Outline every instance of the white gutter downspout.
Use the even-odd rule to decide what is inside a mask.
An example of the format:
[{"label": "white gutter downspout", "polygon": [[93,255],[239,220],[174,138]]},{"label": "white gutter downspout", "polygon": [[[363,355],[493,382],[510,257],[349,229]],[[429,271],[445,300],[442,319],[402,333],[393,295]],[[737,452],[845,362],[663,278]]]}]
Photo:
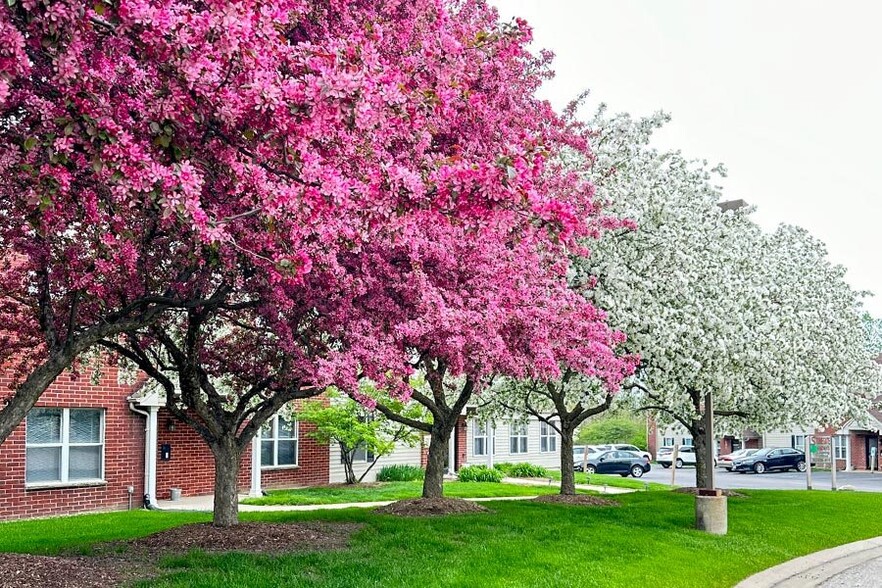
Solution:
[{"label": "white gutter downspout", "polygon": [[129,405],[130,410],[135,413],[144,416],[146,420],[145,437],[145,449],[144,498],[144,506],[149,509],[152,508],[157,508],[156,497],[156,458],[158,411],[158,407],[154,406],[149,407],[149,412],[135,408],[135,402],[130,400]]},{"label": "white gutter downspout", "polygon": [[259,432],[252,438],[251,467],[251,486],[249,494],[250,497],[261,497],[263,494],[261,484],[261,466],[262,462],[261,449],[262,446]]}]

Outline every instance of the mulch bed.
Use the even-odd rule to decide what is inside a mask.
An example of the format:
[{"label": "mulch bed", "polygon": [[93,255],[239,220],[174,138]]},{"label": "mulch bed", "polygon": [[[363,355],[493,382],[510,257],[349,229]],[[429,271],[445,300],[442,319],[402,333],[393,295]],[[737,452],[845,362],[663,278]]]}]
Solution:
[{"label": "mulch bed", "polygon": [[134,578],[130,569],[121,562],[109,562],[102,559],[81,557],[56,557],[14,554],[5,553],[0,555],[0,588],[105,588],[113,586],[119,586],[125,582]]},{"label": "mulch bed", "polygon": [[581,494],[573,495],[550,494],[534,498],[532,501],[548,503],[565,504],[585,506],[620,506],[618,502],[607,499],[594,496]]},{"label": "mulch bed", "polygon": [[[699,489],[695,487],[683,487],[671,490],[676,493],[698,495]],[[747,498],[747,496],[743,494],[736,491],[725,489],[720,489],[723,495],[729,497],[743,498]]]},{"label": "mulch bed", "polygon": [[397,501],[386,506],[377,508],[376,513],[410,517],[425,516],[437,516],[453,514],[466,514],[490,512],[488,509],[474,502],[460,499],[446,498],[418,498]]},{"label": "mulch bed", "polygon": [[184,554],[192,550],[211,552],[246,552],[278,555],[282,553],[341,549],[347,547],[351,536],[362,525],[315,522],[297,523],[267,523],[245,522],[229,528],[218,528],[206,523],[185,525],[133,540],[102,543],[93,547],[94,556],[56,557],[0,553],[0,588],[109,588],[152,576],[157,573],[155,565],[159,557],[172,554]]},{"label": "mulch bed", "polygon": [[333,550],[347,547],[351,535],[362,526],[355,524],[331,524],[319,522],[288,523],[242,522],[232,527],[214,527],[210,523],[188,524],[133,540],[101,544],[94,548],[97,553],[123,553],[152,556],[174,553],[185,553],[191,550],[201,550],[207,552],[232,552],[271,553],[275,554],[288,552]]}]

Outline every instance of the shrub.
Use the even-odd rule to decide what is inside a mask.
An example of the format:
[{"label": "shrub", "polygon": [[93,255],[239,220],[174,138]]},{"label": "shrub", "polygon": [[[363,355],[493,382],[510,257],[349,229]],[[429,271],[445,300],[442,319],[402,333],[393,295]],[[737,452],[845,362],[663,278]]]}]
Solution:
[{"label": "shrub", "polygon": [[423,468],[413,465],[395,464],[383,466],[377,474],[377,481],[385,482],[402,481],[410,481],[421,480],[424,478],[425,472]]},{"label": "shrub", "polygon": [[508,462],[502,462],[500,463],[496,463],[493,467],[497,470],[501,472],[506,476],[508,476],[510,472],[515,465],[515,464]]},{"label": "shrub", "polygon": [[548,477],[548,471],[544,467],[528,463],[515,463],[517,464],[512,464],[507,473],[508,476],[522,478],[543,478]]},{"label": "shrub", "polygon": [[495,469],[491,469],[482,465],[476,465],[463,467],[458,473],[458,480],[464,482],[489,482],[500,483],[503,476],[502,472]]}]

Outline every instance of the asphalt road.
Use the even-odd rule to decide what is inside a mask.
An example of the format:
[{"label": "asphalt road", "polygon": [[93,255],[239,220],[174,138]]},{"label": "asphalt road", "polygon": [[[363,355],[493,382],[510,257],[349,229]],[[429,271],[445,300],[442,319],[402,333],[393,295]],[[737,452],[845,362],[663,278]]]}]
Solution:
[{"label": "asphalt road", "polygon": [[[806,489],[806,474],[797,472],[769,472],[762,474],[744,473],[732,473],[717,467],[715,480],[717,488],[734,489]],[[847,472],[839,471],[837,475],[837,487],[849,486],[856,491],[882,492],[882,474],[865,472]],[[672,469],[665,469],[656,464],[652,464],[652,470],[643,476],[642,480],[667,484],[671,483]],[[695,470],[691,465],[676,470],[674,483],[679,486],[695,486]],[[814,490],[831,490],[831,475],[829,471],[812,471],[812,485]]]}]

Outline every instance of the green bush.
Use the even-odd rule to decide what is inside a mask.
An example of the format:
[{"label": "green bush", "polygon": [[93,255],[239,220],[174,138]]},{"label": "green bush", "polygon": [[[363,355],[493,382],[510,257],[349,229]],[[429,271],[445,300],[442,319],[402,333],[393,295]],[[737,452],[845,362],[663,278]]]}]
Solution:
[{"label": "green bush", "polygon": [[482,465],[476,465],[472,466],[466,466],[459,470],[458,475],[459,482],[492,482],[497,483],[501,482],[503,475],[499,470],[489,468]]},{"label": "green bush", "polygon": [[424,480],[425,471],[420,467],[412,465],[398,464],[383,466],[377,474],[377,481],[383,482],[406,481]]},{"label": "green bush", "polygon": [[545,467],[523,462],[525,463],[520,463],[512,464],[507,473],[508,476],[520,478],[543,478],[548,477],[548,471]]},{"label": "green bush", "polygon": [[494,464],[493,468],[503,473],[503,475],[508,476],[510,472],[515,466],[515,464],[510,462],[501,462]]}]

